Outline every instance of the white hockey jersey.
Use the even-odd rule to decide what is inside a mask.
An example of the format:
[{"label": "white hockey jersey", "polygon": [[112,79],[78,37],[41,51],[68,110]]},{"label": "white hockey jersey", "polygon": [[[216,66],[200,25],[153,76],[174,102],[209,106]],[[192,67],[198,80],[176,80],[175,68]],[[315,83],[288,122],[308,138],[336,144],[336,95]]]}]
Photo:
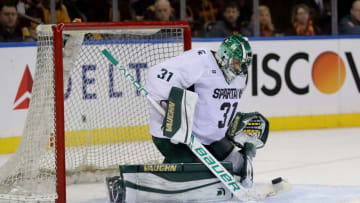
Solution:
[{"label": "white hockey jersey", "polygon": [[[202,144],[208,145],[223,138],[229,125],[233,119],[238,109],[238,102],[246,86],[246,76],[238,77],[229,84],[225,80],[224,76],[218,65],[214,56],[210,50],[203,48],[199,48],[190,50],[179,56],[170,59],[164,62],[150,68],[147,74],[146,83],[146,88],[152,98],[157,102],[168,99],[169,93],[172,86],[186,89],[193,86],[195,91],[199,95],[195,111],[193,127],[193,134],[199,139]],[[163,138],[167,138],[163,134],[162,128],[163,117],[158,113],[156,109],[152,107],[150,121],[150,134],[156,137]]]}]

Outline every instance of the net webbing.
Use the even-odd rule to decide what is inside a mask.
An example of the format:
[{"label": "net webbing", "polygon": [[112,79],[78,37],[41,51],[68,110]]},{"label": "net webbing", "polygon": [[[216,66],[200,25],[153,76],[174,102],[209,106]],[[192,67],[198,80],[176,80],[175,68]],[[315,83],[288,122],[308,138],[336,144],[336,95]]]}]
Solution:
[{"label": "net webbing", "polygon": [[[63,36],[64,90],[65,132],[65,153],[66,171],[68,183],[95,181],[103,181],[103,176],[109,175],[100,172],[116,170],[120,164],[134,164],[157,163],[162,162],[162,156],[153,145],[148,130],[149,116],[149,104],[122,75],[102,54],[98,48],[105,46],[123,66],[128,67],[130,72],[142,86],[146,85],[145,75],[150,67],[163,61],[168,58],[178,55],[184,51],[183,36],[183,29],[140,29],[90,30],[68,31]],[[34,82],[30,104],[21,142],[17,151],[0,170],[0,199],[27,200],[52,200],[56,198],[56,168],[55,143],[56,139],[54,103],[54,83],[53,79],[54,67],[52,32],[49,26],[49,29],[39,29],[38,34],[37,62]],[[82,176],[82,180],[77,179]]]}]

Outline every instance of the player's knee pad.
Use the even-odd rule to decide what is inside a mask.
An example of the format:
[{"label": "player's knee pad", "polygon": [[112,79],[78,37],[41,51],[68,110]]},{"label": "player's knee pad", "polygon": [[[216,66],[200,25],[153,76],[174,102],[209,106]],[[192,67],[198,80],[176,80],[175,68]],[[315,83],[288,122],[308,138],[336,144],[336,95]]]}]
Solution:
[{"label": "player's knee pad", "polygon": [[234,174],[238,175],[242,177],[247,174],[242,173],[245,169],[247,165],[252,165],[246,163],[246,152],[248,152],[248,150],[244,150],[245,148],[240,151],[239,150],[238,148],[235,148],[231,140],[230,140],[226,137],[224,137],[224,138],[211,144],[211,145],[206,146],[210,153],[212,153],[218,160],[226,162],[231,162],[232,164]]},{"label": "player's knee pad", "polygon": [[242,185],[246,187],[251,187],[253,183],[253,171],[252,160],[256,153],[256,148],[254,144],[250,143],[245,143],[243,149],[240,151],[243,155],[244,161],[244,165],[240,171],[241,181]]},{"label": "player's knee pad", "polygon": [[253,184],[253,172],[252,159],[248,156],[244,156],[244,164],[242,168],[240,170],[240,180],[241,184],[245,187],[251,187]]},{"label": "player's knee pad", "polygon": [[231,162],[233,167],[233,173],[239,176],[240,176],[240,181],[243,186],[248,187],[252,186],[253,180],[253,173],[252,160],[252,156],[249,155],[245,149],[249,148],[245,148],[240,151],[237,150],[237,148],[234,148],[232,152],[223,160],[226,162]]},{"label": "player's knee pad", "polygon": [[[120,196],[121,201],[130,202],[161,202],[165,201],[178,202],[185,202],[222,201],[227,201],[232,199],[232,194],[203,164],[197,163],[192,163],[190,164],[168,164],[142,165],[120,166],[120,175],[122,178],[120,186],[121,186]],[[224,163],[224,167],[228,169],[231,173],[231,165],[228,163]]]},{"label": "player's knee pad", "polygon": [[244,165],[245,161],[243,154],[242,154],[237,150],[239,149],[234,148],[223,161],[226,162],[231,162],[232,164],[234,174],[239,175],[241,175],[240,172]]}]

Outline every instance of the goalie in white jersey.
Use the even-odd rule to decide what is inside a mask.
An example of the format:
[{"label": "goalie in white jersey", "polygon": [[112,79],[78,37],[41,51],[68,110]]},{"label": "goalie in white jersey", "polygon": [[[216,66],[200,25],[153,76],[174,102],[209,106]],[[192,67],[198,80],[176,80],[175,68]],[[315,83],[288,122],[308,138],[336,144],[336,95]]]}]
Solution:
[{"label": "goalie in white jersey", "polygon": [[[146,95],[151,97],[150,133],[154,143],[165,158],[163,164],[127,165],[120,165],[120,176],[107,177],[106,181],[110,202],[186,202],[229,201],[233,200],[234,191],[241,189],[231,175],[234,174],[240,177],[241,184],[246,187],[251,187],[253,178],[252,159],[255,155],[256,149],[264,146],[268,136],[269,124],[266,118],[257,112],[246,113],[238,112],[239,107],[238,103],[241,98],[246,86],[248,77],[248,70],[252,60],[252,52],[248,39],[239,35],[233,35],[222,42],[217,52],[203,48],[187,51],[181,55],[167,60],[150,68],[147,74],[146,83]],[[205,156],[202,160],[206,165],[201,162],[194,153],[199,154],[197,149],[204,149],[197,144],[199,140],[216,159],[222,162],[223,168],[216,164],[212,157]],[[193,152],[191,147],[195,145],[199,146]],[[225,173],[225,168],[233,174]],[[167,111],[163,117],[163,110]],[[216,173],[216,178],[211,172]]]},{"label": "goalie in white jersey", "polygon": [[[248,77],[248,69],[252,60],[252,52],[248,39],[239,35],[233,35],[222,42],[218,51],[216,52],[203,48],[189,50],[182,54],[150,68],[147,75],[147,89],[153,99],[161,104],[166,108],[164,104],[168,99],[171,88],[176,87],[191,90],[198,94],[198,98],[195,109],[193,120],[192,132],[195,136],[219,161],[225,161],[232,162],[234,174],[240,175],[242,183],[246,185],[252,184],[252,168],[251,161],[255,154],[256,148],[262,146],[266,141],[268,130],[268,122],[262,115],[256,112],[247,114],[241,113],[236,113],[239,107],[238,103],[241,98],[246,86]],[[163,123],[164,117],[153,107],[151,111],[150,133],[153,137],[153,141],[159,150],[165,157],[164,163],[189,163],[200,162],[197,158],[185,144],[173,144],[168,137],[163,135]],[[262,130],[261,134],[256,141],[249,141],[246,137],[240,135],[247,123],[255,117],[263,123],[257,130]],[[240,126],[233,126],[233,121],[237,115],[242,122]],[[234,147],[234,145],[241,148]]]}]

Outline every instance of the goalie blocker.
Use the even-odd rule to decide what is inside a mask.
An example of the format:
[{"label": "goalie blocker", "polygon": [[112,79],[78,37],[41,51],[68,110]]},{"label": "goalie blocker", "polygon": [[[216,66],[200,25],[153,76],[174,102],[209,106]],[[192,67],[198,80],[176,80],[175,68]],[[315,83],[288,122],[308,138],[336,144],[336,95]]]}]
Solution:
[{"label": "goalie blocker", "polygon": [[[120,176],[110,177],[106,178],[106,183],[110,202],[118,203],[123,202],[167,202],[171,200],[171,202],[190,202],[223,201],[231,200],[233,197],[232,193],[201,163],[183,163],[181,164],[165,164],[143,165],[126,165],[120,166]],[[225,168],[232,173],[232,165],[228,162],[222,162]]]},{"label": "goalie blocker", "polygon": [[191,136],[194,117],[195,107],[197,102],[198,96],[196,93],[180,88],[172,87],[167,101],[167,106],[164,120],[163,121],[163,132],[164,136],[170,138],[171,142],[175,144],[182,143],[187,145],[191,142],[190,138]]}]

